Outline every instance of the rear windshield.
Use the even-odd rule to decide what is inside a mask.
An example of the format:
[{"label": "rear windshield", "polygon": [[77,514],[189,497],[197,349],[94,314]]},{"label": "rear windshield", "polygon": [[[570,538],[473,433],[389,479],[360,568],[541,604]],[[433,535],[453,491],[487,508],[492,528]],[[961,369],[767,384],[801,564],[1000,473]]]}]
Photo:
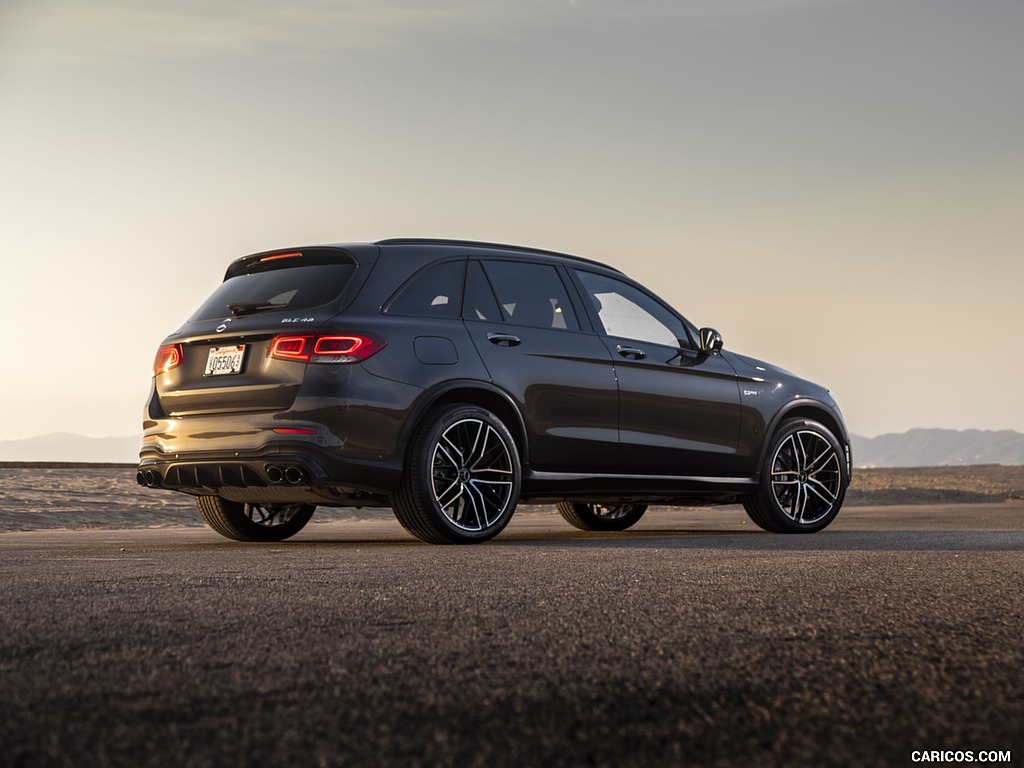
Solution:
[{"label": "rear windshield", "polygon": [[284,268],[238,275],[225,280],[189,320],[196,321],[228,317],[233,314],[228,304],[267,305],[267,309],[291,311],[313,308],[336,300],[348,283],[355,271],[355,265],[334,263]]}]

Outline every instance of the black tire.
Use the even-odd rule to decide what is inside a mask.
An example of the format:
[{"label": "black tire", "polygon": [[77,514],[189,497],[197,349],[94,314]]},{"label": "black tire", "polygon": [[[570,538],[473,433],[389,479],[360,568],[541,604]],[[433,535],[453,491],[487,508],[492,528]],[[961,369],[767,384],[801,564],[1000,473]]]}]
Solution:
[{"label": "black tire", "polygon": [[779,533],[812,533],[822,530],[834,520],[842,505],[849,482],[849,470],[844,449],[832,432],[820,422],[801,418],[783,422],[773,437],[766,452],[757,490],[744,499],[744,507],[752,521],[764,530]]},{"label": "black tire", "polygon": [[240,541],[274,542],[284,540],[298,533],[308,522],[317,508],[312,504],[268,504],[235,502],[216,496],[198,496],[196,501],[203,518],[210,528],[229,539]]},{"label": "black tire", "polygon": [[516,444],[508,429],[495,415],[483,408],[467,405],[454,405],[440,408],[428,414],[412,442],[405,470],[392,503],[397,520],[412,534],[427,543],[448,544],[480,543],[496,536],[509,522],[518,502],[521,486],[521,465]]},{"label": "black tire", "polygon": [[566,521],[580,530],[589,531],[620,531],[628,529],[637,523],[647,510],[647,505],[639,504],[626,504],[610,505],[594,503],[580,503],[560,502],[557,506],[558,511]]}]

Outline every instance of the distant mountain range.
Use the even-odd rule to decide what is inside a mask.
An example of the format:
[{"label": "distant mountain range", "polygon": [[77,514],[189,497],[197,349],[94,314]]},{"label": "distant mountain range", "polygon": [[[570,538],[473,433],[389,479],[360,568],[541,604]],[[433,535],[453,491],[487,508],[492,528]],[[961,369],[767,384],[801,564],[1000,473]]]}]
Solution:
[{"label": "distant mountain range", "polygon": [[853,463],[859,467],[905,467],[975,465],[980,464],[1024,465],[1024,434],[1010,430],[991,431],[977,430],[914,429],[904,433],[882,435],[874,438],[852,437]]},{"label": "distant mountain range", "polygon": [[[987,464],[1024,465],[1024,434],[1012,430],[990,431],[974,430],[914,429],[904,433],[883,435],[873,438],[853,437],[854,464],[859,467],[906,467]],[[54,433],[49,435],[17,440],[0,440],[0,461],[41,462],[56,462],[131,463],[136,462],[141,441],[139,436],[95,438],[67,433]]]}]

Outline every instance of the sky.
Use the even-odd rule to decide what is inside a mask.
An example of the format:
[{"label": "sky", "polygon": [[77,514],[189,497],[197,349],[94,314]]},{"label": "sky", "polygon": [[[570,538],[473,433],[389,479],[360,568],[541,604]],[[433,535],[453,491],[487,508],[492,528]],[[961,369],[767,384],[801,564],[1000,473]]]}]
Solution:
[{"label": "sky", "polygon": [[1024,380],[1020,297],[1024,282],[1024,2],[1013,0],[312,0],[293,6],[270,0],[0,0],[0,440],[65,431],[101,437],[139,434],[155,350],[216,286],[234,257],[271,248],[405,236],[446,237],[507,242],[563,251],[610,263],[646,284],[698,325],[716,327],[733,351],[765,359],[830,387],[854,433],[868,437],[920,427],[1024,430],[1024,403],[1011,382]]}]

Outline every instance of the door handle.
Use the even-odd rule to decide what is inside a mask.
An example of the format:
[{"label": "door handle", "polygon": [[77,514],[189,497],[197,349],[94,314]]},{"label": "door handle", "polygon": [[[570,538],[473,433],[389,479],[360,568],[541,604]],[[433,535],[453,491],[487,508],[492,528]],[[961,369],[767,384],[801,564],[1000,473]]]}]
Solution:
[{"label": "door handle", "polygon": [[617,348],[618,354],[623,357],[628,359],[641,360],[645,358],[646,354],[643,350],[638,348],[619,345]]},{"label": "door handle", "polygon": [[493,344],[500,346],[510,347],[519,345],[522,340],[518,337],[510,334],[494,333],[492,332],[487,334],[487,339]]}]

